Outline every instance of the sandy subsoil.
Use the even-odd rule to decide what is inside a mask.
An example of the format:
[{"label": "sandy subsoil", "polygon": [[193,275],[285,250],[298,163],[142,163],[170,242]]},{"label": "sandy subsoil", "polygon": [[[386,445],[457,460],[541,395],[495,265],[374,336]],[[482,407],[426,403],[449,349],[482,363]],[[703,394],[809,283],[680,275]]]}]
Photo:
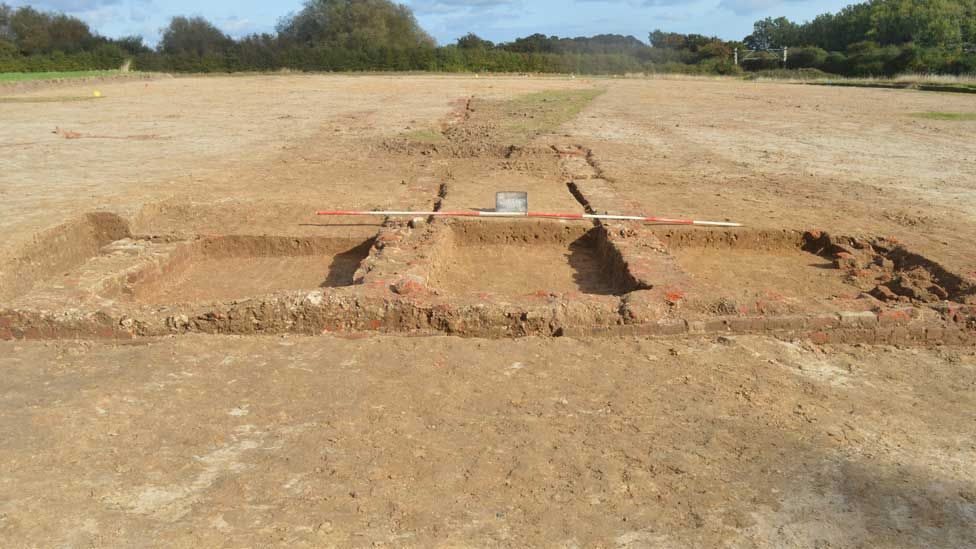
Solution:
[{"label": "sandy subsoil", "polygon": [[[818,300],[857,295],[857,289],[845,281],[844,273],[834,268],[832,263],[819,256],[801,251],[762,252],[753,250],[734,250],[685,249],[674,252],[677,263],[684,271],[688,272],[703,301],[714,304],[724,299],[728,301],[734,311],[738,309],[738,304],[748,305],[761,301],[773,299],[784,303],[786,307],[795,310],[816,310]],[[744,280],[753,281],[749,284],[743,284]]]},{"label": "sandy subsoil", "polygon": [[4,381],[0,397],[0,533],[5,546],[415,546],[524,546],[635,547],[665,546],[800,547],[959,547],[976,545],[976,501],[974,429],[976,358],[972,349],[919,350],[884,347],[819,347],[748,336],[723,343],[700,341],[530,339],[514,341],[389,338],[222,338],[192,336],[122,345],[82,343],[0,343]]},{"label": "sandy subsoil", "polygon": [[147,303],[158,304],[189,302],[211,299],[221,300],[240,299],[281,290],[312,289],[329,286],[351,285],[354,271],[359,267],[357,261],[342,261],[333,269],[333,258],[307,257],[240,258],[228,259],[206,259],[195,261],[183,272],[166,280],[159,290],[140,296],[139,300]]},{"label": "sandy subsoil", "polygon": [[594,148],[599,165],[613,181],[615,191],[627,195],[639,209],[673,215],[694,215],[703,218],[733,218],[759,228],[818,228],[841,234],[869,234],[894,237],[922,248],[934,258],[971,273],[976,272],[976,259],[966,243],[976,234],[976,202],[972,173],[976,173],[976,122],[927,121],[910,115],[930,111],[969,112],[974,109],[971,98],[938,93],[867,89],[832,89],[816,86],[668,80],[655,82],[631,81],[615,83],[565,132]]},{"label": "sandy subsoil", "polygon": [[592,245],[586,242],[574,242],[567,245],[539,245],[535,246],[517,245],[469,245],[456,249],[440,266],[432,280],[432,286],[454,293],[490,292],[515,297],[536,292],[581,293],[612,295],[615,291],[612,281],[603,270],[598,256]]},{"label": "sandy subsoil", "polygon": [[[973,348],[828,347],[766,338],[477,340],[367,336],[358,339],[182,336],[129,342],[0,342],[0,540],[3,546],[506,546],[959,547],[976,545],[975,358]],[[738,220],[753,228],[809,230],[895,239],[963,277],[976,277],[975,122],[916,120],[914,111],[973,111],[971,98],[952,94],[703,80],[612,80],[414,76],[263,76],[101,83],[102,100],[0,103],[0,282],[1,301],[65,281],[86,260],[109,262],[98,250],[134,235],[165,243],[236,234],[235,255],[205,254],[132,297],[164,310],[183,298],[234,299],[269,290],[344,285],[362,255],[336,262],[345,251],[378,235],[381,219],[315,217],[320,208],[490,208],[495,190],[529,190],[532,209],[583,210],[565,180],[580,179],[600,202],[638,213]],[[888,275],[896,298],[931,304],[959,291],[900,273],[867,271],[861,288],[823,257],[796,249],[673,247],[675,257],[708,307],[724,314],[770,292],[807,312],[835,296],[876,290],[875,274]],[[487,289],[509,298],[539,291],[615,294],[613,264],[537,229],[494,234],[482,224],[477,233],[454,228],[453,245],[421,252],[439,254],[431,282],[471,301]],[[522,143],[500,142],[492,124],[514,113],[530,122],[541,113],[515,109],[508,101],[534,91],[605,89],[579,115]],[[305,242],[301,238],[334,239],[348,246],[307,254],[280,249],[264,254],[255,243]],[[82,85],[32,90],[19,98],[91,93]],[[448,139],[439,151],[403,144],[404,134]],[[78,249],[67,255],[43,249],[52,242]],[[569,223],[552,225],[553,236],[579,230]]]},{"label": "sandy subsoil", "polygon": [[[0,103],[0,145],[4,165],[0,178],[1,228],[8,236],[0,248],[8,252],[40,229],[57,225],[67,218],[99,207],[134,214],[146,206],[162,201],[234,204],[255,201],[290,204],[288,228],[317,221],[308,213],[332,205],[352,208],[429,205],[438,187],[422,188],[420,162],[382,152],[382,139],[404,132],[435,126],[454,109],[456,100],[477,93],[486,99],[503,99],[530,92],[581,85],[569,80],[444,78],[438,77],[371,77],[267,76],[223,78],[188,78],[98,84],[104,98],[94,101]],[[17,98],[92,94],[89,84],[74,87],[32,91]],[[82,138],[68,139],[54,131],[58,128],[82,134]],[[216,220],[192,216],[195,221],[211,228]],[[124,139],[128,136],[154,136],[150,139]],[[246,219],[237,218],[235,224],[247,227]],[[282,217],[274,218],[281,231]],[[157,225],[159,230],[180,228]]]}]

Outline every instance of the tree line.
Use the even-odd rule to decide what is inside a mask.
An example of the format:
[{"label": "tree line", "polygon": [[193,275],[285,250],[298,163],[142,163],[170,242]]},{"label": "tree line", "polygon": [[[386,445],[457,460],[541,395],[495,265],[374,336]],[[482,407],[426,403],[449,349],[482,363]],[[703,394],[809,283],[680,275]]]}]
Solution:
[{"label": "tree line", "polygon": [[[786,69],[815,69],[839,75],[889,75],[900,72],[976,73],[976,0],[870,0],[801,24],[781,17],[757,21],[751,34],[740,41],[728,41],[712,36],[656,31],[649,33],[647,43],[633,37],[612,34],[571,38],[536,34],[497,44],[470,33],[452,44],[440,46],[422,29],[408,7],[386,0],[307,0],[301,10],[282,19],[273,33],[256,34],[234,39],[201,17],[173,17],[155,48],[147,47],[140,37],[108,38],[97,35],[81,20],[62,14],[0,4],[0,72],[112,69],[131,59],[134,69],[150,71],[201,72],[269,71],[284,69],[311,71],[359,71],[370,70],[469,72],[473,71],[606,74],[669,72],[727,74],[783,67],[781,54],[764,53],[771,49],[789,47]],[[738,65],[733,63],[735,49],[756,51]]]},{"label": "tree line", "polygon": [[25,72],[116,69],[129,57],[151,51],[144,45],[141,37],[111,39],[97,35],[82,20],[62,14],[39,11],[27,6],[16,9],[0,2],[0,72]]},{"label": "tree line", "polygon": [[828,13],[801,24],[782,18],[767,18],[755,23],[753,33],[744,39],[744,44],[753,49],[793,47],[788,64],[792,68],[815,68],[832,73],[857,76],[886,75],[902,72],[948,73],[955,74],[976,72],[976,0],[873,0],[848,6],[836,14]]}]

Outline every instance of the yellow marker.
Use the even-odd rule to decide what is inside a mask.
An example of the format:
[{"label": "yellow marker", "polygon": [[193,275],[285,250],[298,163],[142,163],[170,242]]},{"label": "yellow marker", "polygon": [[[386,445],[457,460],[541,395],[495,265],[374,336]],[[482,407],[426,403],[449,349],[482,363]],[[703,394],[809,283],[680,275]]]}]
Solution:
[{"label": "yellow marker", "polygon": [[99,90],[95,90],[93,93],[93,97],[99,98],[103,96]]}]

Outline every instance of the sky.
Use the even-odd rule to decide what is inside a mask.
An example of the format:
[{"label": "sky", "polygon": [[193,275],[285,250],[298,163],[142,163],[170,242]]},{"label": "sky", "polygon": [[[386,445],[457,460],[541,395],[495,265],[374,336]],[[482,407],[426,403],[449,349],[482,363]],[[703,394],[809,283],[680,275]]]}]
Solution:
[{"label": "sky", "polygon": [[[658,29],[675,32],[715,35],[725,39],[740,39],[749,34],[755,21],[767,16],[784,16],[801,23],[821,13],[834,12],[856,0],[463,0],[398,0],[412,8],[419,22],[441,44],[451,43],[470,31],[498,43],[537,32],[561,36],[585,36],[608,33],[632,35],[646,42],[649,32]],[[264,0],[99,0],[0,0],[12,6],[30,5],[38,9],[63,12],[81,18],[102,35],[113,37],[140,35],[152,46],[158,42],[161,28],[175,15],[204,16],[234,38],[253,33],[272,32],[280,18],[301,8],[302,0],[283,0],[275,3]]]}]

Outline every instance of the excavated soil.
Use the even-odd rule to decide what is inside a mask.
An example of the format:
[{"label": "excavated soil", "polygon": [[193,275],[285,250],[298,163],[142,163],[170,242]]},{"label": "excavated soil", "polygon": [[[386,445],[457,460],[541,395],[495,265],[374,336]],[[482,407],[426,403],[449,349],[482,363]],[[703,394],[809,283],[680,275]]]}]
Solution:
[{"label": "excavated soil", "polygon": [[[559,335],[582,333],[644,333],[662,335],[710,331],[815,336],[822,340],[964,341],[973,322],[972,282],[893,240],[876,237],[833,237],[822,231],[743,229],[662,229],[587,221],[419,218],[406,223],[389,219],[381,226],[329,218],[323,223],[274,224],[274,215],[288,215],[297,205],[223,202],[218,204],[166,201],[143,207],[131,222],[109,213],[90,214],[82,227],[67,225],[53,234],[83,235],[60,243],[51,237],[50,255],[80,239],[92,242],[70,262],[81,266],[64,274],[63,284],[35,289],[7,313],[1,336],[44,337],[93,334],[139,336],[202,331],[209,333],[309,333],[367,329],[400,332],[442,332],[468,336]],[[427,209],[475,211],[492,202],[485,181],[530,193],[530,209],[567,212],[634,212],[593,148],[543,136],[566,120],[586,93],[539,94],[510,102],[466,100],[431,138],[447,149],[425,151],[416,169],[422,184],[400,183],[412,191],[435,192]],[[430,134],[421,132],[375,143],[394,161],[414,158],[416,150],[391,145]],[[331,234],[317,237],[252,233],[287,229],[296,234]],[[220,227],[245,233],[202,236]],[[126,238],[92,249],[115,233]],[[132,236],[132,225],[150,233]],[[894,322],[903,329],[897,332],[882,322]],[[366,233],[373,237],[362,241],[351,235]],[[25,279],[22,265],[13,274]]]},{"label": "excavated soil", "polygon": [[160,304],[241,299],[282,291],[350,286],[354,283],[354,276],[362,261],[368,255],[373,243],[323,238],[248,237],[209,238],[190,244],[175,254],[172,261],[162,267],[162,275],[133,286],[131,290],[132,298],[141,303]]},{"label": "excavated soil", "polygon": [[845,275],[828,260],[807,252],[786,250],[772,252],[738,249],[719,252],[702,248],[686,248],[674,253],[678,264],[707,295],[702,298],[712,301],[730,300],[733,305],[731,312],[735,315],[739,310],[738,303],[752,304],[758,301],[773,299],[789,302],[794,310],[802,310],[803,306],[820,299],[856,294],[857,290],[845,282]]},{"label": "excavated soil", "polygon": [[682,230],[658,231],[658,235],[668,247],[679,268],[688,274],[693,285],[693,292],[688,290],[693,305],[709,312],[732,315],[756,310],[784,313],[824,310],[824,303],[832,300],[856,298],[861,292],[850,283],[848,273],[838,267],[830,254],[822,250],[810,250],[810,237],[799,232],[740,229],[708,231]]},{"label": "excavated soil", "polygon": [[49,283],[97,255],[103,246],[127,237],[130,233],[128,223],[117,215],[106,212],[93,212],[47,230],[37,235],[0,269],[0,302],[27,294],[32,288]]},{"label": "excavated soil", "polygon": [[[496,77],[276,75],[102,83],[99,102],[0,102],[3,169],[0,178],[0,340],[0,459],[0,546],[263,546],[869,547],[974,547],[976,453],[971,444],[976,330],[976,208],[974,123],[917,119],[909,113],[972,110],[969,97],[904,91],[825,88],[739,81]],[[496,190],[529,190],[533,208],[739,220],[747,230],[674,230],[627,224],[404,221],[315,217],[315,209],[486,209]],[[560,118],[555,91],[592,92],[606,89],[576,115]],[[156,136],[160,139],[64,139],[71,135]],[[37,89],[25,94],[37,99],[65,92]]]},{"label": "excavated soil", "polygon": [[689,274],[694,287],[694,302],[714,312],[733,314],[755,308],[770,312],[797,312],[821,310],[823,305],[832,301],[846,302],[844,306],[856,310],[877,307],[877,300],[891,304],[932,304],[950,300],[960,303],[969,303],[973,283],[947,271],[940,265],[918,254],[908,251],[900,244],[883,238],[833,237],[822,232],[770,231],[748,229],[701,231],[676,229],[655,232],[674,257],[679,268]]},{"label": "excavated soil", "polygon": [[635,289],[626,283],[626,272],[608,256],[603,230],[589,228],[588,223],[504,222],[452,223],[442,251],[438,253],[431,278],[431,286],[450,294],[490,293],[510,297],[531,294],[570,294],[619,295]]}]

